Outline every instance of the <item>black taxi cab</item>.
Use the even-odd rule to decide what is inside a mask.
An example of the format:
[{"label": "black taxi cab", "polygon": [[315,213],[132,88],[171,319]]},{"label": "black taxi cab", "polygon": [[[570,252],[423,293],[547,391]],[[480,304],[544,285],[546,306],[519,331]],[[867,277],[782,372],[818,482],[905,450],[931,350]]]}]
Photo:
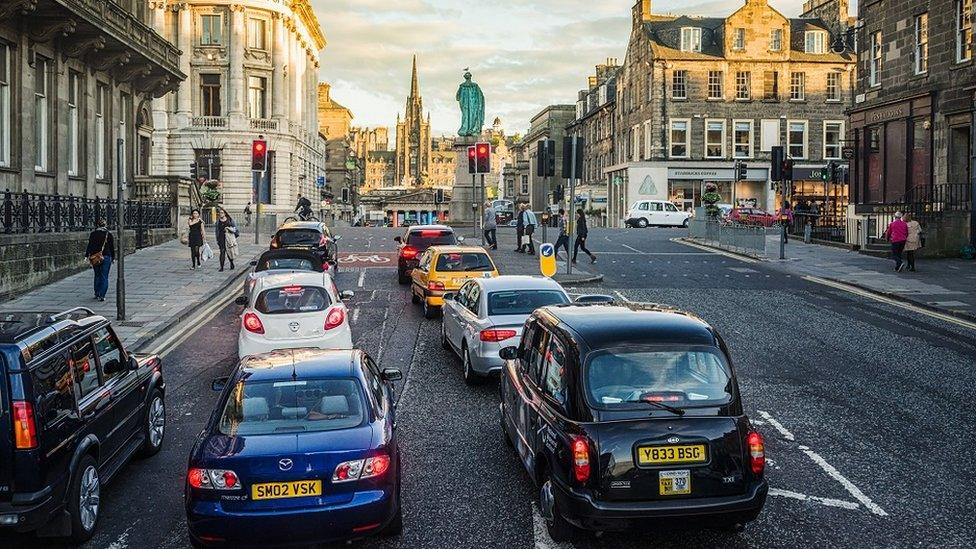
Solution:
[{"label": "black taxi cab", "polygon": [[651,304],[622,303],[612,304],[547,306],[536,310],[526,322],[520,344],[499,351],[505,361],[500,384],[500,421],[506,442],[515,447],[532,480],[539,486],[540,511],[554,541],[570,540],[582,530],[611,531],[666,526],[740,529],[758,516],[766,500],[764,441],[745,416],[727,347],[717,332],[704,321],[686,312]]}]

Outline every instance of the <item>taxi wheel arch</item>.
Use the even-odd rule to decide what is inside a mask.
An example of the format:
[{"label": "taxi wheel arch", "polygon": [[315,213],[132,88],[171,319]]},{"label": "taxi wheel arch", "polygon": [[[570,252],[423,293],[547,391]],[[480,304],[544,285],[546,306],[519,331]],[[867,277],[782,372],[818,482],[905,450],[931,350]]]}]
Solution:
[{"label": "taxi wheel arch", "polygon": [[639,218],[636,223],[637,228],[647,228],[649,225],[648,219],[644,218]]},{"label": "taxi wheel arch", "polygon": [[438,308],[430,306],[426,297],[421,298],[422,302],[422,307],[425,319],[435,319],[438,313]]}]

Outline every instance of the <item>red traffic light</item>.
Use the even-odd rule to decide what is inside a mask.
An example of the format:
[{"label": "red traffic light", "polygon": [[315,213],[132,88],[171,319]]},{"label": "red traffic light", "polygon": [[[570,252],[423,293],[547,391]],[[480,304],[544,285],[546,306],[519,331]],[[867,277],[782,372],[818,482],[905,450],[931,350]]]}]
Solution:
[{"label": "red traffic light", "polygon": [[472,174],[476,173],[476,147],[474,146],[467,147],[468,165],[468,173]]},{"label": "red traffic light", "polygon": [[263,140],[254,140],[252,143],[252,171],[265,171],[267,164],[267,143]]},{"label": "red traffic light", "polygon": [[475,145],[476,153],[476,173],[490,173],[490,145],[487,143],[479,143]]}]

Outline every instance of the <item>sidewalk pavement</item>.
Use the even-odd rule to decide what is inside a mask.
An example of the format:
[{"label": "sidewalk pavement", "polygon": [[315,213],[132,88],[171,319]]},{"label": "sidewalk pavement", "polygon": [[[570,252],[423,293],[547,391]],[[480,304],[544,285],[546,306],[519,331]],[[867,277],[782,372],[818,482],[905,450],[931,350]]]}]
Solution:
[{"label": "sidewalk pavement", "polygon": [[232,284],[239,284],[237,277],[250,268],[249,262],[267,248],[267,244],[255,245],[252,234],[239,239],[240,254],[235,263],[235,269],[219,272],[219,251],[215,249],[215,257],[196,270],[191,270],[189,249],[176,240],[152,247],[141,249],[125,257],[126,308],[127,320],[116,321],[116,301],[117,263],[112,264],[109,291],[104,302],[93,300],[93,273],[88,270],[31,291],[18,298],[0,304],[0,310],[61,311],[80,306],[87,307],[113,321],[113,326],[127,348],[138,351],[162,331],[180,321]]},{"label": "sidewalk pavement", "polygon": [[[516,245],[516,232],[514,228],[505,227],[497,229],[498,249],[491,254],[498,264],[500,274],[519,274],[540,275],[538,253],[541,242],[541,229],[534,236],[536,255],[521,254],[514,252]],[[591,264],[588,258],[581,251],[578,263],[572,266],[572,274],[566,275],[566,260],[564,251],[558,251],[557,256],[557,273],[552,278],[563,285],[593,283],[603,281],[603,275],[596,271],[595,267],[600,264]],[[480,245],[480,235],[473,237],[471,228],[458,229],[457,234],[466,237],[466,243]],[[549,236],[555,235],[556,229],[549,229]]]}]

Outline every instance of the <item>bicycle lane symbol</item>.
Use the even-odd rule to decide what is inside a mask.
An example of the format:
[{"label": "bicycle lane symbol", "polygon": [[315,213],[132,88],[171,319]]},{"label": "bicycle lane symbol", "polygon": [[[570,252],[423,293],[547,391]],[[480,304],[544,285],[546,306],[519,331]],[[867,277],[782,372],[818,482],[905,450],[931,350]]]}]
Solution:
[{"label": "bicycle lane symbol", "polygon": [[343,267],[352,268],[375,267],[391,267],[395,266],[396,252],[391,252],[370,253],[364,252],[353,252],[339,255],[339,262]]}]

